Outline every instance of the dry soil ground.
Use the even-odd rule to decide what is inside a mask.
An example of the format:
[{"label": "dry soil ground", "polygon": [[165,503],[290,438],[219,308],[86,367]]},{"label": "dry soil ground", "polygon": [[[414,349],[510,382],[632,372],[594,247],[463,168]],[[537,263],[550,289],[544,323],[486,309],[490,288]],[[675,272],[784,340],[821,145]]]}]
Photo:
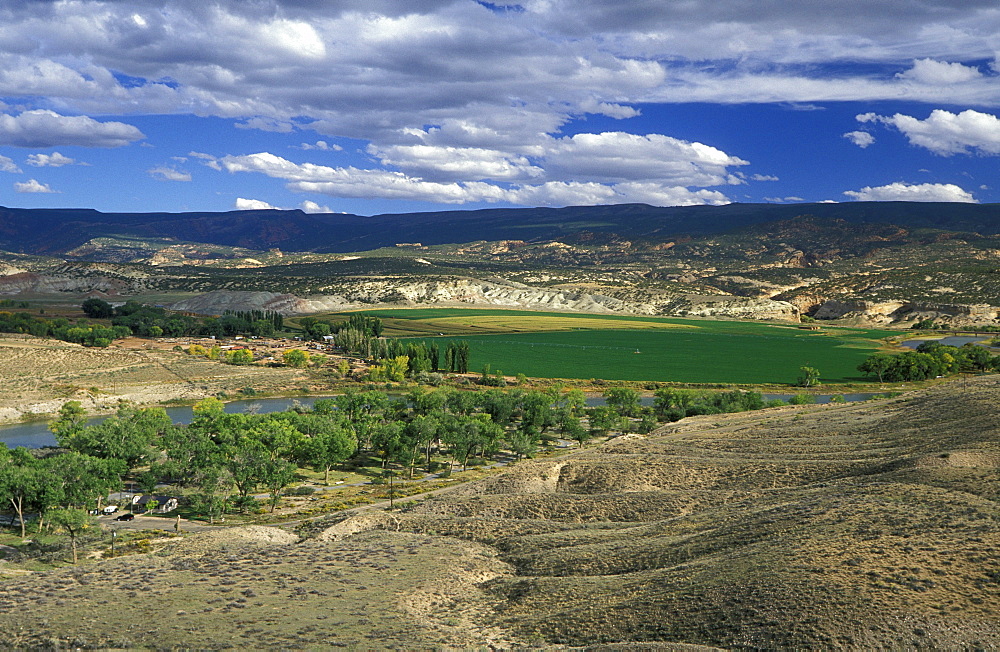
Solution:
[{"label": "dry soil ground", "polygon": [[246,367],[227,365],[163,348],[147,348],[141,340],[134,346],[114,345],[106,349],[90,348],[59,341],[6,335],[0,338],[0,384],[5,390],[0,396],[0,421],[12,421],[52,414],[67,400],[80,400],[88,410],[112,409],[122,398],[141,404],[154,404],[172,399],[195,400],[221,392],[234,393],[249,385],[259,392],[290,390],[308,382],[307,376],[301,371],[288,368]]}]

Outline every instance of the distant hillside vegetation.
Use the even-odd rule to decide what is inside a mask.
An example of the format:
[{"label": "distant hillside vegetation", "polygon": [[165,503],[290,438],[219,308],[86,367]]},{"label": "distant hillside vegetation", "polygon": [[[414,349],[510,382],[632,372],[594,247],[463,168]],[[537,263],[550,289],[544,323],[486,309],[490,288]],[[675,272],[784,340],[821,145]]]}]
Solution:
[{"label": "distant hillside vegetation", "polygon": [[340,252],[371,250],[400,243],[445,244],[483,240],[556,240],[582,233],[613,234],[621,238],[662,240],[682,236],[694,237],[725,233],[752,225],[812,215],[823,220],[841,220],[853,224],[892,224],[909,229],[927,228],[985,234],[1000,234],[1000,205],[989,204],[879,202],[854,202],[838,204],[732,204],[724,206],[656,207],[640,204],[554,208],[498,209],[395,214],[367,217],[344,214],[307,214],[298,210],[272,210],[172,213],[106,213],[85,209],[24,209],[0,207],[0,249],[19,253],[59,255],[101,236],[165,238],[262,250],[277,248],[292,251]]}]

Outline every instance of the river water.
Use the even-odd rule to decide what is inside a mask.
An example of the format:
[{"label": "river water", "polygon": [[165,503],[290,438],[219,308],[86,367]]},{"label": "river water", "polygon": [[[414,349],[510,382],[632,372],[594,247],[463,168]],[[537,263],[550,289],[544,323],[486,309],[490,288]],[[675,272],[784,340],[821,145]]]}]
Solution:
[{"label": "river water", "polygon": [[[22,446],[26,448],[39,448],[58,445],[48,428],[47,421],[33,421],[0,427],[0,443],[4,443],[11,448]],[[230,413],[254,412],[261,413],[283,411],[297,405],[309,408],[318,400],[332,397],[318,395],[298,398],[268,398],[236,400],[225,404],[225,412]],[[189,424],[193,416],[192,406],[166,407],[167,415],[177,424]],[[847,402],[867,400],[877,395],[870,393],[842,394]],[[787,401],[794,394],[763,394],[765,400],[781,399]],[[594,397],[587,400],[589,406],[605,405],[604,398]],[[817,403],[829,403],[832,395],[816,395]],[[654,397],[647,396],[640,399],[643,405],[651,407],[654,403]],[[87,425],[95,425],[108,417],[100,416],[88,420]]]},{"label": "river water", "polygon": [[982,343],[988,341],[993,338],[981,336],[949,336],[941,338],[913,339],[902,342],[900,346],[915,349],[921,344],[927,341],[936,341],[941,343],[942,345],[960,347],[970,343]]}]

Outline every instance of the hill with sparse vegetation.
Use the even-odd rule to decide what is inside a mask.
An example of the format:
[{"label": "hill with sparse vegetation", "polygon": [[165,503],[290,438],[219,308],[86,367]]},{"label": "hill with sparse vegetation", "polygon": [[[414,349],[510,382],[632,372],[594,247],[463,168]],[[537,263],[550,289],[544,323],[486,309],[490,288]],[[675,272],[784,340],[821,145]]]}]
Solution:
[{"label": "hill with sparse vegetation", "polygon": [[439,212],[373,216],[309,215],[296,211],[237,211],[228,213],[104,214],[95,211],[0,209],[0,292],[44,296],[146,296],[189,312],[220,313],[225,310],[272,309],[291,314],[367,308],[376,305],[480,305],[656,315],[795,320],[801,317],[907,327],[920,323],[962,328],[1000,324],[1000,216],[996,205],[855,202],[843,204],[741,205],[661,208],[639,205]]},{"label": "hill with sparse vegetation", "polygon": [[155,552],[11,578],[0,589],[0,626],[15,646],[87,646],[272,647],[553,646],[685,649],[684,645],[769,649],[988,649],[1000,646],[1000,438],[995,416],[1000,384],[992,376],[867,403],[784,407],[759,412],[691,417],[644,436],[632,434],[556,458],[518,462],[502,473],[390,512],[377,509],[322,518],[300,526],[297,536],[270,528],[233,529],[146,542]]}]

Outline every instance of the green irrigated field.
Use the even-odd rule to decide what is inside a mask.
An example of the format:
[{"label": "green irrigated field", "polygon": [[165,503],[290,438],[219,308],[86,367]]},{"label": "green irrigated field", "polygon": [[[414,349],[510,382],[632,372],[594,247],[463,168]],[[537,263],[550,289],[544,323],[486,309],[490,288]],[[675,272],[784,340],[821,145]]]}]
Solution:
[{"label": "green irrigated field", "polygon": [[[883,344],[882,339],[899,332],[825,327],[818,331],[804,330],[793,325],[627,316],[548,313],[505,310],[462,309],[415,309],[370,312],[385,320],[389,334],[445,334],[445,339],[468,340],[471,347],[470,370],[479,371],[485,363],[510,375],[521,373],[533,377],[755,384],[794,383],[803,364],[820,370],[823,383],[845,383],[865,380],[855,367]],[[473,334],[491,330],[494,334]]]}]

